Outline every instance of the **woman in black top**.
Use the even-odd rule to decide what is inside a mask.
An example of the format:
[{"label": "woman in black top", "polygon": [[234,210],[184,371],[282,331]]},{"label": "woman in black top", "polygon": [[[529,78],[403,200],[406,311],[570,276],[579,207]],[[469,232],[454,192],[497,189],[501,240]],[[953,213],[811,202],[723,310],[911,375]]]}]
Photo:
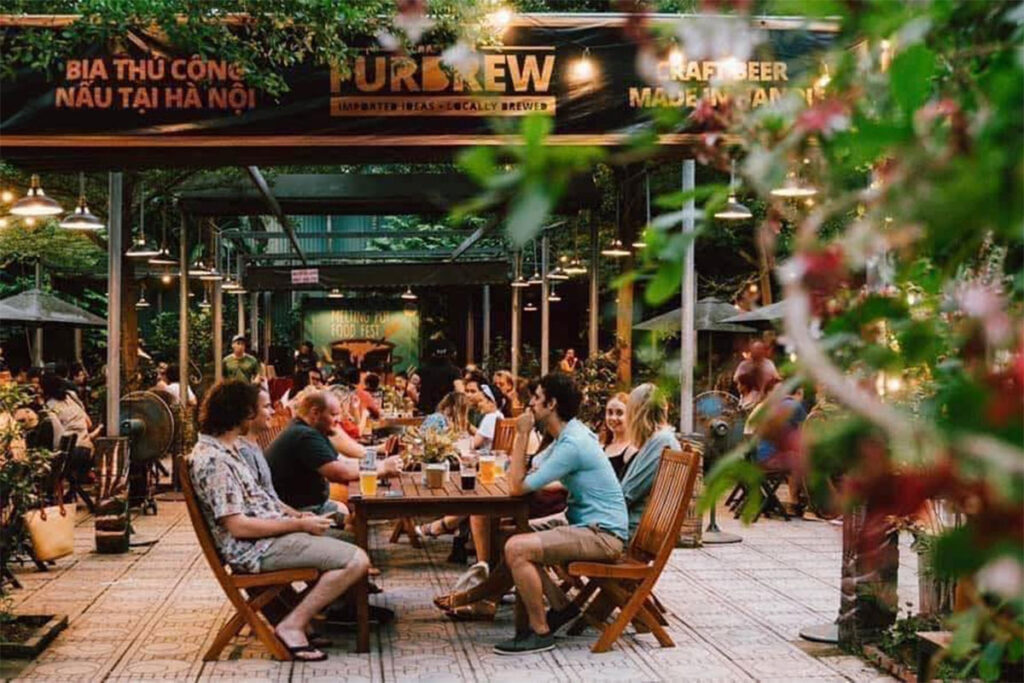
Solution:
[{"label": "woman in black top", "polygon": [[637,451],[630,441],[626,413],[626,407],[628,400],[628,395],[624,393],[619,393],[612,396],[607,402],[606,406],[604,423],[601,432],[604,451],[613,467],[618,478],[621,482],[630,461]]}]

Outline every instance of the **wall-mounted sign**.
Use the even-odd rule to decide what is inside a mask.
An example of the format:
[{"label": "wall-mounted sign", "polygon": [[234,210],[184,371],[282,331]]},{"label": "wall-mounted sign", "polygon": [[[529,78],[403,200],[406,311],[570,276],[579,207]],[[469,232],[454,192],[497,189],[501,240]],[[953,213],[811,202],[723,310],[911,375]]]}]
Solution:
[{"label": "wall-mounted sign", "polygon": [[[793,92],[798,75],[819,70],[817,53],[832,42],[834,33],[819,26],[809,29],[791,20],[762,25],[766,40],[750,60],[689,60],[682,54],[668,55],[657,64],[638,64],[637,47],[622,34],[621,19],[611,15],[552,18],[535,14],[528,23],[517,24],[504,33],[504,45],[467,54],[446,65],[439,50],[427,46],[409,56],[382,52],[371,43],[345,70],[305,65],[281,73],[291,89],[277,99],[247,86],[241,73],[224,59],[142,54],[92,55],[69,60],[54,80],[37,73],[2,83],[4,104],[0,120],[6,158],[31,157],[34,150],[102,147],[112,160],[125,148],[169,148],[168,155],[217,147],[217,164],[230,164],[249,157],[247,148],[274,149],[285,158],[292,150],[328,147],[439,147],[471,145],[494,140],[496,135],[515,131],[493,123],[537,112],[554,118],[554,143],[618,144],[658,106],[693,108],[702,97],[717,105],[732,97],[738,106],[760,107]],[[810,100],[821,94],[805,86],[797,94]],[[658,76],[654,84],[637,73],[639,67]],[[17,17],[7,17],[2,23],[16,26]],[[579,65],[582,57],[589,60],[584,74]],[[740,88],[722,88],[723,83],[740,84]]]},{"label": "wall-mounted sign", "polygon": [[319,284],[319,269],[315,268],[306,268],[304,269],[293,269],[290,271],[291,279],[291,284],[296,285],[302,285]]},{"label": "wall-mounted sign", "polygon": [[[392,363],[392,371],[401,371],[419,364],[419,314],[414,310],[395,309],[393,306],[340,302],[337,308],[319,308],[321,300],[309,301],[303,315],[303,338],[312,341],[317,351],[326,359],[343,355],[350,364],[361,365],[366,361],[375,365],[382,360],[376,356],[387,355]],[[382,354],[382,349],[390,349],[386,354]]]}]

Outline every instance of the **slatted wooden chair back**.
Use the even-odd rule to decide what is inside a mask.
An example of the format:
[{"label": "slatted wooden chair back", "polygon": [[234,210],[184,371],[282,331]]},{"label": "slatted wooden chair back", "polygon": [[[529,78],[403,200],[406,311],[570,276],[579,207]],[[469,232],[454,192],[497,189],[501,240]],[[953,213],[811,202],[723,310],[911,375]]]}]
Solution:
[{"label": "slatted wooden chair back", "polygon": [[514,444],[516,433],[515,427],[516,419],[512,418],[498,419],[495,429],[495,433],[492,445],[492,451],[503,451],[510,454]]},{"label": "slatted wooden chair back", "polygon": [[271,417],[266,428],[257,431],[253,434],[254,438],[263,451],[266,451],[270,445],[287,425],[291,419],[286,410],[277,410]]},{"label": "slatted wooden chair back", "polygon": [[[314,569],[299,569],[253,574],[232,574],[220,555],[211,532],[202,514],[192,481],[187,457],[179,460],[179,477],[189,517],[205,558],[219,584],[234,607],[236,612],[220,630],[204,657],[204,661],[214,661],[226,645],[245,625],[249,625],[253,632],[277,660],[284,661],[292,659],[291,654],[277,636],[260,610],[295,582],[311,582],[317,579],[319,572]],[[243,594],[243,589],[253,589],[254,596],[250,598]]]},{"label": "slatted wooden chair back", "polygon": [[700,455],[685,445],[683,451],[665,450],[661,457],[659,467],[647,506],[630,544],[628,553],[630,557],[645,562],[653,560],[660,570],[674,547],[692,495],[698,471],[701,465]]}]

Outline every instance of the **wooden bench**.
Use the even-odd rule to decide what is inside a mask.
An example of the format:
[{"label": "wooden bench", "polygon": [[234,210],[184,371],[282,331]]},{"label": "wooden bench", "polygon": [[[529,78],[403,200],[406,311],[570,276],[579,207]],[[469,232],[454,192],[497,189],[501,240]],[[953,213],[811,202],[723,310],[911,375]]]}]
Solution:
[{"label": "wooden bench", "polygon": [[291,584],[297,582],[314,583],[319,577],[319,571],[313,568],[305,569],[292,569],[254,574],[234,574],[221,558],[201,512],[190,476],[187,458],[179,460],[179,472],[182,490],[191,522],[206,560],[223,590],[235,609],[235,613],[222,627],[204,656],[204,661],[215,661],[225,646],[247,625],[256,636],[267,648],[273,657],[281,662],[294,659],[285,645],[277,636],[270,622],[261,610],[286,591],[291,590]]},{"label": "wooden bench", "polygon": [[[667,450],[663,453],[647,507],[625,555],[618,563],[574,562],[568,565],[568,575],[587,581],[573,602],[581,608],[594,598],[583,611],[583,620],[602,632],[592,649],[595,654],[608,651],[630,622],[634,622],[638,629],[652,632],[662,647],[674,647],[674,643],[664,628],[663,610],[654,598],[652,591],[676,543],[693,491],[701,460],[699,454],[686,447],[683,451]],[[620,611],[610,624],[604,623],[616,608]]]}]

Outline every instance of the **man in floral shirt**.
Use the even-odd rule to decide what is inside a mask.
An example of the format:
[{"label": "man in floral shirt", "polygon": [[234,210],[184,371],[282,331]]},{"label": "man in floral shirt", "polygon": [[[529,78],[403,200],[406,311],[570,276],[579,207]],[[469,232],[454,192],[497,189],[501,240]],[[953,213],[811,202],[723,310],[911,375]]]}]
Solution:
[{"label": "man in floral shirt", "polygon": [[319,516],[289,516],[267,490],[259,484],[253,471],[239,452],[239,437],[246,432],[258,409],[259,387],[237,380],[218,383],[208,393],[200,410],[200,437],[189,458],[190,474],[204,518],[213,535],[222,559],[238,571],[254,573],[294,568],[315,568],[321,571],[320,579],[304,598],[276,627],[275,632],[298,660],[321,662],[327,655],[309,644],[307,633],[312,618],[366,576],[370,561],[364,551],[353,545],[324,534],[330,526],[329,520]]}]

